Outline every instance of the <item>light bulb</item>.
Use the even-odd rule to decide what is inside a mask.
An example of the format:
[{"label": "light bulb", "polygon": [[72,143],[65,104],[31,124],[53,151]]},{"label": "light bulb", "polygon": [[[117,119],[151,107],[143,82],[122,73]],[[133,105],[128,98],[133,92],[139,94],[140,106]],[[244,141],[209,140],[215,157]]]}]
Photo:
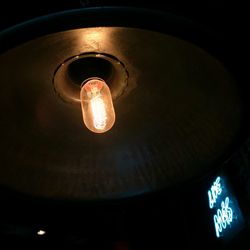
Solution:
[{"label": "light bulb", "polygon": [[47,232],[43,230],[39,230],[38,232],[37,230],[37,235],[43,235]]},{"label": "light bulb", "polygon": [[109,88],[105,81],[99,78],[90,78],[83,82],[80,93],[81,106],[82,110],[83,120],[87,128],[93,132],[98,133],[103,133],[111,129],[115,121],[115,115],[112,98]]}]

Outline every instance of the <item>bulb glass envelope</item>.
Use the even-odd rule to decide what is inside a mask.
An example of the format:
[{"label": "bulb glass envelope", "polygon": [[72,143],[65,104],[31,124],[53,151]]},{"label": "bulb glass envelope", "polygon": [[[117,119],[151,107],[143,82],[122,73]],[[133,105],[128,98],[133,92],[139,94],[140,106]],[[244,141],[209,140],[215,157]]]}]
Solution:
[{"label": "bulb glass envelope", "polygon": [[112,97],[108,86],[104,80],[96,78],[90,78],[82,83],[80,95],[82,111],[83,119],[84,123],[89,130],[96,133],[102,133],[106,132],[111,129],[114,124],[115,120],[115,113],[113,105]]}]

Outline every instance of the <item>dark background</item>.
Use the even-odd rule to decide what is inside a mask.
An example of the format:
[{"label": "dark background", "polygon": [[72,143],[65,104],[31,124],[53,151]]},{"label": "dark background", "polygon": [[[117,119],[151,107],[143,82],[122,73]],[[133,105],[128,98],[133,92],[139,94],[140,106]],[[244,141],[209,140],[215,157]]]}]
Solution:
[{"label": "dark background", "polygon": [[[0,249],[10,249],[10,247],[25,247],[30,246],[34,249],[49,247],[56,249],[116,249],[120,250],[131,249],[176,249],[182,247],[186,249],[249,249],[250,195],[250,141],[247,140],[229,160],[208,175],[194,183],[150,194],[123,200],[89,203],[68,203],[60,201],[43,200],[13,192],[0,186]],[[204,1],[197,2],[192,0],[184,2],[180,1],[168,1],[164,3],[157,1],[146,3],[142,1],[103,1],[55,0],[53,1],[2,1],[0,5],[0,30],[7,28],[24,21],[47,14],[71,9],[104,6],[126,6],[141,7],[161,10],[185,17],[204,25],[226,37],[229,43],[224,46],[232,46],[230,56],[237,60],[239,69],[242,73],[241,78],[247,80],[247,67],[245,61],[247,57],[246,48],[247,30],[244,12],[245,7],[239,2],[231,4],[226,1]],[[228,177],[243,213],[245,220],[245,228],[229,242],[224,242],[216,239],[208,208],[207,191],[219,170],[223,170]],[[47,233],[43,237],[35,234],[40,229],[44,229]]]}]

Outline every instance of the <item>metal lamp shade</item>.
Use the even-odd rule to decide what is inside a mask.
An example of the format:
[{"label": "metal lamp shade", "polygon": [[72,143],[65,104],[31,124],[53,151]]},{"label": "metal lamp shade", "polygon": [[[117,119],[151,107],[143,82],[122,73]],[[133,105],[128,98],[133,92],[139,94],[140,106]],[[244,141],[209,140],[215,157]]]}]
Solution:
[{"label": "metal lamp shade", "polygon": [[[1,139],[0,148],[1,152],[0,185],[32,196],[68,200],[93,200],[129,197],[170,187],[197,180],[227,159],[239,144],[245,133],[245,100],[241,94],[242,88],[228,69],[226,63],[222,63],[223,53],[220,41],[188,21],[161,12],[128,8],[95,8],[82,10],[74,10],[43,17],[24,23],[2,32],[0,36],[1,51],[0,60],[0,102],[2,113],[0,119]],[[117,59],[122,63],[127,74],[126,85],[121,95],[114,99],[114,106],[116,114],[116,123],[110,131],[101,135],[92,133],[83,126],[80,104],[65,101],[55,90],[53,80],[58,67],[70,58],[87,54],[107,55]],[[98,65],[95,71],[99,71]]]}]

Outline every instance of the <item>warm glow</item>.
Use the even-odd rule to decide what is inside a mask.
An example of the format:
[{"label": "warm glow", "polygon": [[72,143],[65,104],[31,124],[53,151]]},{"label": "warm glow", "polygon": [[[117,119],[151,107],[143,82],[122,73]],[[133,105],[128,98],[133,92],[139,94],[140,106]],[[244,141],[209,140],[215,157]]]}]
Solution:
[{"label": "warm glow", "polygon": [[43,230],[39,230],[37,233],[37,235],[44,235],[46,232]]},{"label": "warm glow", "polygon": [[103,101],[100,97],[95,97],[90,101],[91,109],[92,114],[93,112],[93,117],[94,127],[99,130],[101,130],[105,129],[106,125],[107,116],[106,114],[105,105]]},{"label": "warm glow", "polygon": [[82,110],[83,120],[87,128],[93,132],[98,133],[103,133],[109,130],[113,125],[115,121],[115,115],[113,106],[112,97],[109,88],[103,79],[95,78],[91,78],[84,82],[82,86],[80,94],[81,104]]}]

